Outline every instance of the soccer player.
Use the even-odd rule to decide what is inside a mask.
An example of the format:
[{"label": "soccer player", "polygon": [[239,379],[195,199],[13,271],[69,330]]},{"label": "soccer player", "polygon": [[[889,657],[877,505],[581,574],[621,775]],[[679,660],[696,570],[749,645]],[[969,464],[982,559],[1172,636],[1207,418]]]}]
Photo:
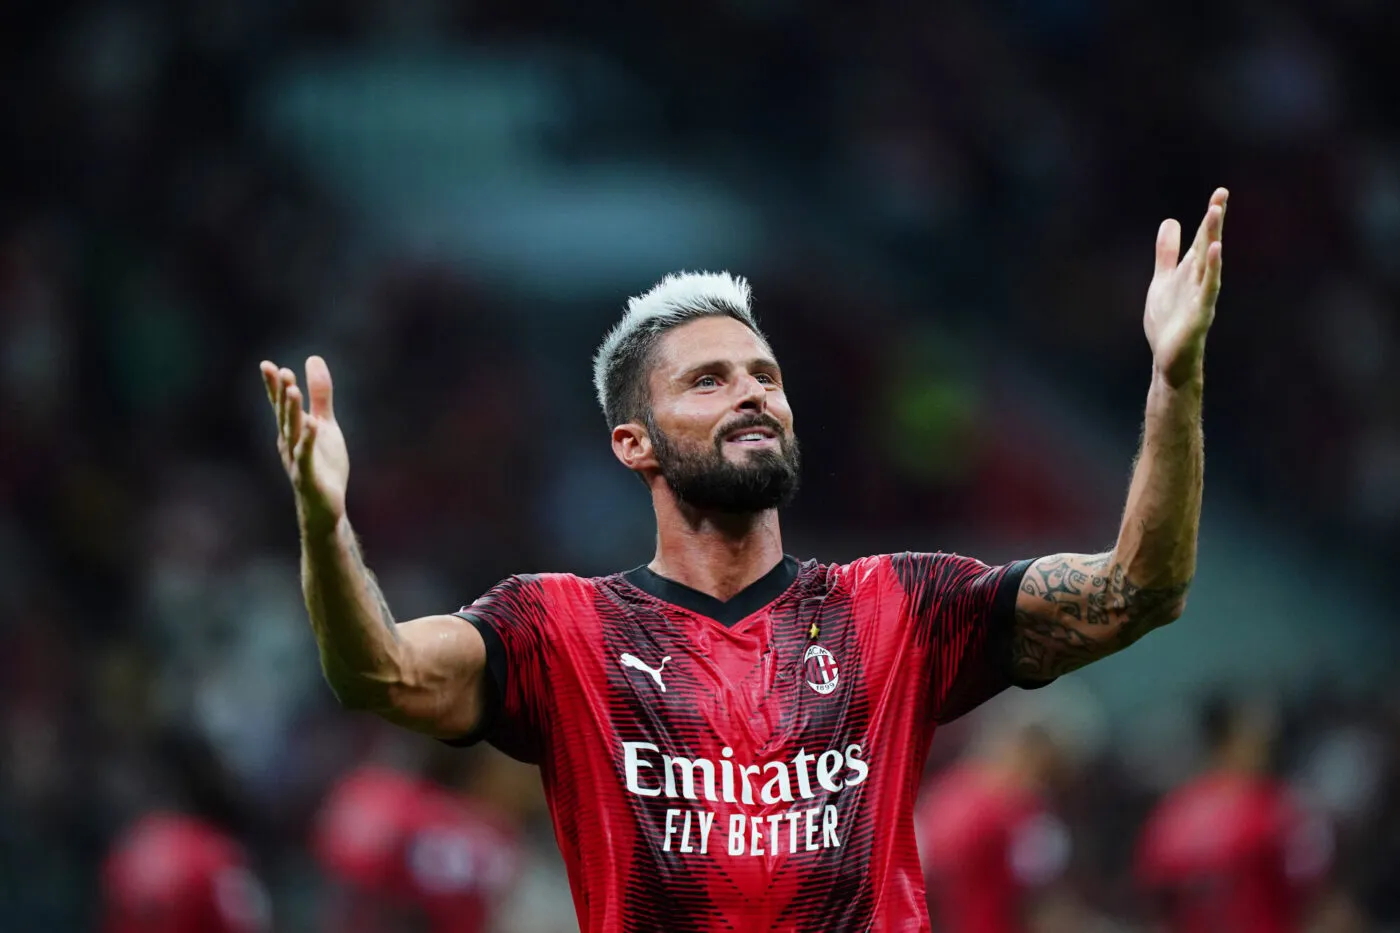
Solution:
[{"label": "soccer player", "polygon": [[1151,816],[1139,841],[1138,878],[1173,933],[1208,933],[1219,930],[1295,933],[1305,928],[1312,899],[1319,893],[1333,852],[1333,833],[1327,818],[1304,807],[1270,772],[1278,725],[1273,709],[1262,703],[1235,703],[1220,697],[1205,704],[1201,723],[1211,756],[1210,768],[1204,774],[1168,795]]},{"label": "soccer player", "polygon": [[294,374],[267,361],[260,366],[278,426],[278,448],[294,491],[301,535],[304,596],[328,681],[342,703],[447,741],[483,741],[539,766],[583,930],[912,930],[928,925],[912,819],[915,792],[934,730],[1012,684],[1036,686],[1123,648],[1180,615],[1194,569],[1202,483],[1201,395],[1204,348],[1220,284],[1226,191],[1218,189],[1183,257],[1177,221],[1161,224],[1143,321],[1153,358],[1143,441],[1116,544],[1107,554],[1060,554],[995,567],[952,553],[903,552],[832,565],[785,555],[777,513],[798,485],[798,447],[780,365],[753,317],[747,283],[725,275],[671,275],[629,305],[594,357],[595,386],[617,460],[645,483],[657,518],[657,548],[648,565],[590,580],[563,573],[513,576],[461,611],[397,623],[367,568],[346,514],[349,455],[333,411],[331,374],[319,356],[306,361],[307,412]]},{"label": "soccer player", "polygon": [[231,829],[238,820],[226,776],[209,746],[193,736],[171,733],[160,738],[159,756],[173,766],[173,773],[181,798],[175,806],[152,807],[121,832],[110,847],[102,867],[102,930],[106,933],[145,933],[156,930],[172,933],[262,933],[272,929],[269,897]]},{"label": "soccer player", "polygon": [[476,802],[427,778],[379,764],[366,764],[351,771],[335,784],[320,811],[313,834],[312,850],[334,884],[325,909],[324,930],[339,933],[386,933],[410,928],[438,933],[480,933],[489,929],[492,917],[517,872],[519,857],[517,835],[505,818],[489,811],[485,802]]},{"label": "soccer player", "polygon": [[[1071,778],[1087,753],[1084,698],[1058,704],[1037,702],[1036,694],[1002,697],[965,758],[933,779],[916,807],[915,821],[931,909],[942,933],[1017,933],[1033,926],[1028,922],[1066,869],[1071,852],[1070,832],[1054,811],[1049,797],[1055,788]],[[1055,905],[1070,910],[1074,904]]]}]

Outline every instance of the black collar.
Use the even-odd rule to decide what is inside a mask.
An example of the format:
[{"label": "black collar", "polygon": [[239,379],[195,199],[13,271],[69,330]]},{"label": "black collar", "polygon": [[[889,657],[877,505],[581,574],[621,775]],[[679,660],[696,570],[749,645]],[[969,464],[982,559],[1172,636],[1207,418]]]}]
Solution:
[{"label": "black collar", "polygon": [[787,555],[771,570],[727,601],[721,601],[709,595],[659,575],[644,565],[622,574],[627,582],[658,599],[715,620],[726,627],[730,627],[767,605],[784,593],[797,577],[799,564],[796,558]]}]

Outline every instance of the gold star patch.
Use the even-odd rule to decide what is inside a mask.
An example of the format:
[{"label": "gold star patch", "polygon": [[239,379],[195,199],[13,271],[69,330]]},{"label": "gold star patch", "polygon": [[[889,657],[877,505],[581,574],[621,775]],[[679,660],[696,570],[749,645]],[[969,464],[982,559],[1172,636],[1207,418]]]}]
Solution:
[{"label": "gold star patch", "polygon": [[819,628],[817,624],[813,622],[809,630],[809,637],[812,639],[817,639],[819,632]]}]

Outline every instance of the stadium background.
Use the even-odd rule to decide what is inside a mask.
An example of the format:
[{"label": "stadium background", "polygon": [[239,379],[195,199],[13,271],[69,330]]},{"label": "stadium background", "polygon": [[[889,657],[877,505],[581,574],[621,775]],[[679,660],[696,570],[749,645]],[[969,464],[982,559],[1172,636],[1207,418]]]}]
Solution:
[{"label": "stadium background", "polygon": [[[329,358],[352,454],[351,515],[400,618],[458,607],[511,571],[605,572],[646,562],[651,546],[648,503],[610,456],[590,389],[587,356],[623,302],[672,268],[725,268],[747,275],[788,376],[807,463],[804,492],[785,520],[790,552],[832,559],[881,550],[946,549],[998,560],[1111,543],[1128,475],[1150,364],[1139,321],[1157,221],[1171,214],[1193,228],[1214,185],[1231,187],[1225,290],[1207,365],[1207,493],[1198,583],[1186,619],[1076,677],[1099,703],[1109,739],[1063,805],[1077,842],[1070,880],[1094,908],[1135,930],[1143,915],[1128,874],[1131,839],[1151,799],[1193,767],[1186,726],[1196,701],[1215,686],[1278,691],[1290,709],[1284,764],[1300,788],[1338,820],[1338,890],[1378,921],[1394,920],[1400,819],[1400,703],[1394,577],[1400,539],[1400,124],[1384,89],[1400,86],[1400,6],[1386,0],[1116,4],[1103,0],[1003,0],[933,5],[735,0],[684,4],[390,0],[8,1],[0,12],[0,686],[0,929],[90,929],[96,866],[110,837],[169,775],[155,739],[175,726],[207,736],[238,783],[247,841],[272,889],[280,929],[306,929],[320,883],[303,845],[310,815],[331,779],[384,743],[382,726],[336,709],[319,673],[297,588],[295,524],[256,362]],[[571,928],[571,911],[547,825],[531,823],[527,902],[510,922],[522,933]],[[963,733],[952,729],[935,756],[953,756]]]}]

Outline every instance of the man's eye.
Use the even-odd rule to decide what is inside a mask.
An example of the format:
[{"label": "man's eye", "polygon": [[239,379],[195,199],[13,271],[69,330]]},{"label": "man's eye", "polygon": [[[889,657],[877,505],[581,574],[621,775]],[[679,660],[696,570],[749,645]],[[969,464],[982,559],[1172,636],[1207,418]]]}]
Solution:
[{"label": "man's eye", "polygon": [[695,387],[706,388],[710,388],[718,385],[718,380],[713,375],[706,375],[698,378],[695,383]]},{"label": "man's eye", "polygon": [[767,373],[760,373],[755,376],[757,380],[766,385],[777,385],[776,379]]}]

